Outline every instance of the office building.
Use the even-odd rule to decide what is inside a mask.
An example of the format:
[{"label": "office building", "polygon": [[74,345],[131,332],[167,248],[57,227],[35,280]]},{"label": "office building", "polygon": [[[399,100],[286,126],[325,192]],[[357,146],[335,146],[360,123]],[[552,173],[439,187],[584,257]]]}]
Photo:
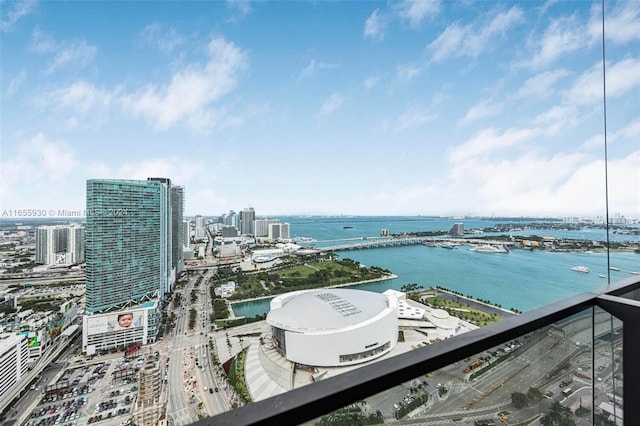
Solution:
[{"label": "office building", "polygon": [[44,226],[36,228],[36,262],[48,265],[67,265],[81,263],[84,261],[85,254],[84,235],[85,230],[83,226],[75,224],[71,225]]}]

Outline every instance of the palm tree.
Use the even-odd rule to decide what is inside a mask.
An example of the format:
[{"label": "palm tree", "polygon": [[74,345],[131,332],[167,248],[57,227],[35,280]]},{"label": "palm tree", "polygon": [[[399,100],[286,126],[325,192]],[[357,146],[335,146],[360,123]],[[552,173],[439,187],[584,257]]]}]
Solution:
[{"label": "palm tree", "polygon": [[539,419],[542,426],[575,426],[576,424],[572,417],[573,417],[571,411],[566,407],[562,405],[556,400],[551,405],[548,413]]}]

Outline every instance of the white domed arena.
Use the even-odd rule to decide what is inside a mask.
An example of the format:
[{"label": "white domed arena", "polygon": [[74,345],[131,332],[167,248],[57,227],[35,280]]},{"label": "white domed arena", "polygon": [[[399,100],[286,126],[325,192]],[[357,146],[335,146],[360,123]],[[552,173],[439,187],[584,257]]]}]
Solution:
[{"label": "white domed arena", "polygon": [[314,290],[292,292],[278,296],[272,300],[266,322],[270,326],[274,348],[289,361],[309,366],[330,367],[353,365],[371,360],[390,352],[397,343],[398,333],[398,302],[395,296],[366,291],[349,289],[318,289]]}]

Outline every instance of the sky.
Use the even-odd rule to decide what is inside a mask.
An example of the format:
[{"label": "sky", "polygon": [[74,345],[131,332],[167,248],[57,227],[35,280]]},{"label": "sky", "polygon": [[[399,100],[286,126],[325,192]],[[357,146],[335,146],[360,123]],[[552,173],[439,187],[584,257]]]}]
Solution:
[{"label": "sky", "polygon": [[604,91],[606,87],[606,125],[609,214],[640,218],[640,0],[605,1],[605,67],[603,63],[602,9],[599,1],[270,1],[0,1],[0,210],[4,217],[19,209],[84,210],[87,179],[142,179],[165,176],[185,188],[185,215],[215,215],[252,206],[258,216],[294,214],[399,215],[602,216],[606,215]]}]

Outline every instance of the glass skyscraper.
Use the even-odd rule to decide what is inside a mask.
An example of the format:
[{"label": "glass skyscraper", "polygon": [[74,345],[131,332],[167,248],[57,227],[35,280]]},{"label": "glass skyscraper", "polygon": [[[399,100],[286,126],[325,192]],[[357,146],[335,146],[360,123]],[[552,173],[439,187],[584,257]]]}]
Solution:
[{"label": "glass skyscraper", "polygon": [[106,312],[124,308],[150,300],[162,299],[171,287],[172,240],[171,223],[171,185],[168,179],[151,178],[145,181],[129,180],[87,180],[86,217],[86,311],[90,313]]}]

